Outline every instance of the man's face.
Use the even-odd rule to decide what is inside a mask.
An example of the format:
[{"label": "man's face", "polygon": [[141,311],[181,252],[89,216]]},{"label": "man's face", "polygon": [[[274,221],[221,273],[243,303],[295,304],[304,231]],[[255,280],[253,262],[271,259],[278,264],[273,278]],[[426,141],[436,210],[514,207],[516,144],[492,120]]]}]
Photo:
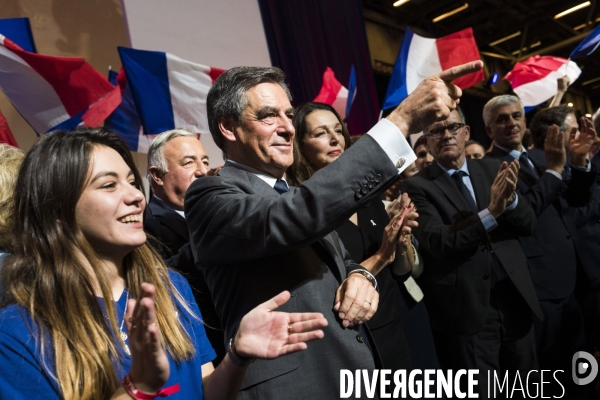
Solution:
[{"label": "man's face", "polygon": [[484,148],[480,145],[476,143],[470,145],[465,148],[465,154],[466,158],[473,159],[481,159],[485,156],[485,152]]},{"label": "man's face", "polygon": [[280,85],[271,83],[262,83],[246,91],[247,105],[242,115],[242,123],[238,126],[234,126],[233,139],[229,138],[228,155],[233,160],[257,169],[277,178],[282,177],[285,171],[293,162],[293,147],[295,131],[292,124],[293,110],[287,95]]},{"label": "man's face", "polygon": [[[458,125],[455,124],[463,124],[457,111],[452,111],[447,120],[435,123],[428,127],[424,132],[427,136],[427,141],[429,149],[436,161],[447,168],[457,168],[463,165],[464,159],[465,142],[470,138],[470,127],[466,125],[456,130],[456,134],[453,135],[449,130]],[[439,130],[444,132],[440,138],[436,138],[430,135],[433,132]]]},{"label": "man's face", "polygon": [[165,144],[163,151],[168,171],[162,175],[162,186],[165,198],[167,199],[163,199],[174,206],[178,209],[183,210],[185,194],[191,183],[199,177],[206,176],[209,170],[209,159],[203,146],[199,140],[193,137],[187,137],[183,136],[174,138]]},{"label": "man's face", "polygon": [[522,140],[526,130],[526,119],[518,103],[513,103],[509,105],[499,107],[492,111],[490,123],[486,128],[487,135],[494,140],[496,145],[513,150],[520,150]]}]

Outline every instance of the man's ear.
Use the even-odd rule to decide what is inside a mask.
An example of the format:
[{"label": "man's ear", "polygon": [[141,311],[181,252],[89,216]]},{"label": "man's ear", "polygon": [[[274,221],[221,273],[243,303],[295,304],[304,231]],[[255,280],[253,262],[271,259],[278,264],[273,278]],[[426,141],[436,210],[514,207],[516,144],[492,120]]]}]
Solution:
[{"label": "man's ear", "polygon": [[465,125],[464,130],[465,128],[465,137],[467,141],[470,139],[470,127],[469,125]]},{"label": "man's ear", "polygon": [[493,136],[491,129],[489,126],[486,126],[485,129],[485,131],[489,138],[493,140],[494,139]]},{"label": "man's ear", "polygon": [[163,175],[159,169],[155,166],[151,166],[148,171],[151,178],[157,185],[162,186],[164,185],[163,176]]},{"label": "man's ear", "polygon": [[219,121],[219,127],[220,131],[225,139],[228,141],[233,142],[237,140],[234,132],[236,124],[235,126],[234,122],[230,119],[228,117],[227,119],[223,119]]}]

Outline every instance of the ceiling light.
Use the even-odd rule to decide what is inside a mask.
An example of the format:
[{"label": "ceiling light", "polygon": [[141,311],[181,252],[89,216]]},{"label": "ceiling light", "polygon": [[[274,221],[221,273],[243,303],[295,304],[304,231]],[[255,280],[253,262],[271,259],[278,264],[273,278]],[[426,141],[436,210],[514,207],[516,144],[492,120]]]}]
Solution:
[{"label": "ceiling light", "polygon": [[444,19],[462,11],[468,8],[469,7],[468,3],[465,3],[464,5],[456,9],[446,13],[434,18],[431,22],[436,23]]},{"label": "ceiling light", "polygon": [[573,107],[573,103],[570,102],[568,103],[567,104],[568,107]]},{"label": "ceiling light", "polygon": [[518,50],[511,53],[512,55],[516,55],[520,52],[524,52],[528,50],[529,49],[540,46],[541,45],[541,41],[539,41],[531,45],[527,48],[528,47],[523,47],[520,51]]},{"label": "ceiling light", "polygon": [[558,19],[573,12],[583,8],[587,7],[591,5],[591,3],[590,1],[586,1],[585,3],[580,4],[576,6],[566,10],[554,16],[554,19]]},{"label": "ceiling light", "polygon": [[589,84],[597,81],[600,80],[600,77],[596,77],[598,78],[594,78],[590,80],[586,81],[582,83],[582,87],[583,85],[587,85]]},{"label": "ceiling light", "polygon": [[410,0],[397,0],[397,1],[393,3],[394,8],[395,7],[398,7],[408,2]]},{"label": "ceiling light", "polygon": [[498,44],[520,35],[521,35],[521,31],[519,31],[512,34],[502,38],[490,43],[489,45],[492,46],[494,46]]}]

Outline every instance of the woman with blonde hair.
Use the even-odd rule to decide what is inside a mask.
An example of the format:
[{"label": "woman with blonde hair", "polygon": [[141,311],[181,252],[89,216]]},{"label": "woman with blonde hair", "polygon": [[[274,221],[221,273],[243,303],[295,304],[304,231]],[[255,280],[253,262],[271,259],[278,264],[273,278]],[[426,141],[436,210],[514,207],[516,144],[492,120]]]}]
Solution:
[{"label": "woman with blonde hair", "polygon": [[272,358],[307,347],[304,342],[322,337],[326,320],[319,313],[291,314],[271,311],[289,299],[289,293],[284,292],[253,310],[244,317],[228,349],[229,356],[215,369],[210,361],[216,356],[206,338],[200,314],[188,284],[182,276],[166,268],[160,257],[146,242],[142,218],[146,201],[140,189],[141,179],[127,146],[111,131],[85,128],[72,132],[54,132],[46,135],[33,146],[23,161],[15,192],[13,237],[15,245],[2,270],[0,277],[7,293],[5,308],[0,311],[0,394],[3,399],[151,399],[168,396],[184,399],[234,399],[251,358]]},{"label": "woman with blonde hair", "polygon": [[20,164],[24,156],[23,152],[19,149],[4,143],[0,143],[0,267],[4,256],[10,251],[11,241],[12,209],[14,190]]}]

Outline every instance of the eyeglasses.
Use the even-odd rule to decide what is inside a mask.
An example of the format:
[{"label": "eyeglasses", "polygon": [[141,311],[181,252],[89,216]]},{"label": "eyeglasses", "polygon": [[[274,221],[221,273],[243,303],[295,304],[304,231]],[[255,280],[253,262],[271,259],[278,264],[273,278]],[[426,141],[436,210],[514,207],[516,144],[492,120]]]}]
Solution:
[{"label": "eyeglasses", "polygon": [[460,130],[466,125],[462,123],[453,123],[446,126],[439,127],[432,130],[428,132],[426,136],[429,136],[435,139],[439,139],[443,137],[445,135],[446,129],[453,136],[457,135]]}]

